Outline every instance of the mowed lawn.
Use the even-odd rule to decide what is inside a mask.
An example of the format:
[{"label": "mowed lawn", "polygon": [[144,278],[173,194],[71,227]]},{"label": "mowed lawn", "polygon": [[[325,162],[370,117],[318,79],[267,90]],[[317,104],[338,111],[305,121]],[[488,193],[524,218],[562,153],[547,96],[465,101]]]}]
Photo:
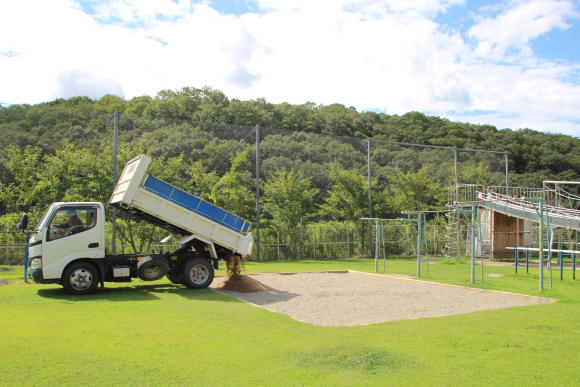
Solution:
[{"label": "mowed lawn", "polygon": [[[26,284],[21,281],[22,269],[0,275],[0,280],[9,280],[9,284],[0,286],[0,384],[4,386],[32,385],[212,386],[392,386],[400,385],[455,386],[580,385],[580,280],[571,281],[571,270],[565,270],[565,281],[560,283],[558,271],[554,270],[554,291],[538,291],[537,269],[525,275],[525,267],[516,277],[510,267],[486,267],[485,283],[480,283],[480,266],[476,267],[477,284],[469,284],[470,264],[447,265],[440,262],[430,265],[430,281],[557,298],[557,303],[479,312],[452,316],[388,322],[364,326],[328,328],[300,322],[282,314],[271,312],[210,290],[195,291],[163,281],[147,282],[136,280],[129,284],[109,284],[87,297],[70,297],[57,285]],[[374,272],[374,260],[340,260],[335,261],[247,262],[246,273],[333,270],[347,269]],[[388,259],[386,273],[414,275],[417,263],[410,259]],[[488,277],[489,273],[504,274],[498,278]],[[546,290],[550,279],[546,274]]]}]

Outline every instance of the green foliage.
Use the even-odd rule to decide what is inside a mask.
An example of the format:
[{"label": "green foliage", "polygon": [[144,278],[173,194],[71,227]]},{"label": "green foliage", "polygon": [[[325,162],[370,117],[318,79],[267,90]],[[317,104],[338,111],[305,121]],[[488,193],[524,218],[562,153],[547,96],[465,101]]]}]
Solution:
[{"label": "green foliage", "polygon": [[[112,164],[112,112],[119,111],[119,157],[117,177],[127,161],[140,153],[146,153],[153,157],[151,172],[156,176],[180,188],[193,193],[251,221],[255,218],[255,169],[254,140],[251,130],[258,123],[263,128],[260,155],[263,198],[272,232],[263,234],[269,238],[278,235],[272,230],[288,230],[295,221],[289,218],[276,194],[289,180],[282,181],[281,170],[297,173],[311,185],[303,191],[323,193],[311,207],[314,221],[330,219],[357,221],[360,241],[367,232],[359,218],[368,216],[368,184],[366,174],[366,137],[381,140],[509,152],[511,186],[541,186],[543,180],[580,180],[580,138],[542,133],[530,129],[512,130],[457,122],[412,111],[401,116],[364,112],[340,104],[320,105],[310,102],[294,105],[288,103],[274,104],[262,98],[244,101],[228,98],[222,91],[206,87],[187,87],[176,90],[161,90],[154,97],[142,96],[127,100],[110,94],[96,100],[81,96],[56,100],[36,105],[14,105],[0,110],[0,216],[29,212],[32,225],[52,201],[69,200],[108,201],[113,187]],[[373,142],[371,146],[373,215],[379,217],[397,216],[402,210],[441,209],[446,201],[446,188],[455,182],[452,151],[445,149],[423,149]],[[464,183],[503,186],[505,165],[502,156],[488,153],[459,152],[459,182]],[[161,231],[120,214],[119,237],[136,248],[145,247],[161,235]],[[289,234],[282,236],[282,240],[295,238]],[[238,150],[234,157],[228,156],[233,149]]]},{"label": "green foliage", "polygon": [[237,154],[232,163],[230,171],[220,176],[214,171],[208,174],[201,161],[196,162],[191,166],[190,171],[192,179],[195,185],[193,189],[202,198],[211,200],[217,205],[233,213],[246,219],[250,219],[254,217],[255,200],[253,194],[250,189],[252,185],[252,179],[246,169],[250,150],[249,148]]},{"label": "green foliage", "polygon": [[329,197],[325,199],[325,203],[320,206],[320,213],[334,218],[355,221],[361,220],[360,218],[368,216],[368,185],[366,177],[356,170],[351,170],[333,169],[330,175],[334,183],[333,187],[329,190]]},{"label": "green foliage", "polygon": [[[97,147],[107,138],[101,124],[114,110],[124,114],[141,115],[149,117],[253,126],[258,123],[262,126],[297,131],[363,138],[368,136],[381,140],[499,151],[508,150],[511,170],[514,174],[533,174],[539,171],[546,171],[554,178],[558,175],[567,179],[578,179],[580,175],[580,139],[566,135],[542,133],[529,129],[498,129],[492,126],[453,122],[436,116],[427,116],[418,112],[410,112],[400,116],[357,111],[353,108],[338,104],[320,105],[310,102],[298,105],[292,105],[287,103],[273,104],[262,98],[244,101],[234,99],[230,101],[223,92],[208,87],[198,88],[187,87],[179,90],[162,90],[154,97],[143,96],[125,100],[117,96],[107,95],[98,100],[80,96],[66,100],[62,99],[36,105],[14,105],[0,109],[0,143],[23,148],[27,145],[42,147],[44,153],[50,153],[59,148],[65,139],[79,147]],[[192,137],[184,136],[177,142],[175,135],[168,135],[163,139],[177,147],[190,143]],[[146,134],[137,129],[138,125],[123,128],[123,135],[135,139]],[[175,154],[164,153],[171,157],[183,153],[178,149]],[[140,122],[139,117],[133,117],[133,122]]]},{"label": "green foliage", "polygon": [[383,193],[382,198],[393,215],[398,216],[403,211],[413,211],[444,210],[447,202],[447,188],[432,180],[429,165],[426,165],[417,172],[409,171],[405,173],[399,171],[392,175],[387,175],[388,186]]},{"label": "green foliage", "polygon": [[287,236],[292,247],[292,254],[297,257],[297,247],[300,242],[299,227],[301,217],[305,221],[317,211],[313,204],[314,196],[318,193],[318,189],[311,187],[311,183],[309,179],[305,177],[303,171],[287,170],[283,168],[277,170],[274,176],[263,185],[264,192],[265,196],[264,201],[264,208],[272,217],[275,228]]},{"label": "green foliage", "polygon": [[[356,222],[360,225],[357,229],[361,246],[361,252],[365,234],[366,226],[364,222],[359,222],[361,218],[368,217],[369,212],[368,189],[368,182],[366,177],[356,170],[332,169],[330,176],[334,183],[332,187],[329,191],[329,195],[320,207],[320,214],[324,216],[329,216],[335,219],[352,221],[350,222]],[[371,189],[379,191],[378,180],[375,178],[371,180]],[[373,202],[373,213],[380,212],[381,203]]]},{"label": "green foliage", "polygon": [[4,165],[13,177],[13,183],[7,183],[0,181],[0,200],[3,204],[7,212],[16,212],[31,207],[36,198],[36,188],[39,178],[39,170],[41,149],[37,147],[29,147],[22,149],[14,147],[7,148],[7,157]]}]

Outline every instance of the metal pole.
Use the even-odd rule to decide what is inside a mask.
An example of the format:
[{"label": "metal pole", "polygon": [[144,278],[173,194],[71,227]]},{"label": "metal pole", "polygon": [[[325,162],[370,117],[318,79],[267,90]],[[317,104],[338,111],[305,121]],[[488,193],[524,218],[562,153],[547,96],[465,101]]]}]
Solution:
[{"label": "metal pole", "polygon": [[508,195],[509,185],[509,160],[508,153],[506,150],[505,154],[506,170],[506,195]]},{"label": "metal pole", "polygon": [[428,250],[428,228],[427,224],[426,215],[425,214],[422,214],[424,217],[425,226],[424,224],[425,230],[425,241],[426,247],[425,251],[426,255],[426,274],[428,278],[429,276],[429,269]]},{"label": "metal pole", "polygon": [[526,250],[526,273],[529,274],[529,250]]},{"label": "metal pole", "polygon": [[300,246],[299,244],[300,250],[300,258],[302,261],[303,257],[302,251],[303,243],[303,228],[302,217],[300,217],[300,241],[299,239]]},{"label": "metal pole", "polygon": [[548,239],[549,244],[548,248],[549,250],[548,264],[550,276],[550,290],[553,290],[553,286],[552,265],[552,250],[553,235],[553,231],[550,226],[549,219],[549,214],[547,210],[547,221],[548,227],[547,225]]},{"label": "metal pole", "polygon": [[[517,231],[516,236],[516,249],[519,248],[519,238],[520,234],[519,229],[519,218],[515,218],[516,220],[517,228],[516,226]],[[516,254],[516,262],[518,257]],[[517,267],[517,264],[516,265]]]},{"label": "metal pole", "polygon": [[417,252],[417,277],[420,277],[420,269],[421,249],[421,236],[422,222],[422,218],[421,214],[419,214],[418,219],[418,231]]},{"label": "metal pole", "polygon": [[483,247],[482,239],[481,222],[481,213],[479,204],[477,204],[477,214],[478,234],[478,239],[480,247],[481,259],[481,282],[484,282],[484,268]]},{"label": "metal pole", "polygon": [[562,272],[564,269],[564,253],[560,251],[560,281],[561,283],[564,278],[564,274],[563,276]]},{"label": "metal pole", "polygon": [[457,190],[458,184],[458,150],[457,146],[454,146],[454,164],[455,176],[456,196],[456,201],[459,201],[458,194],[458,188]]},{"label": "metal pole", "polygon": [[575,280],[576,263],[576,253],[573,253],[573,259],[572,263],[573,275],[572,279]]},{"label": "metal pole", "polygon": [[315,235],[315,228],[314,226],[312,227],[313,233],[313,258],[315,261],[316,257],[316,252]]},{"label": "metal pole", "polygon": [[27,271],[29,264],[28,259],[29,261],[29,246],[30,232],[28,231],[27,230],[26,235],[25,251],[24,258],[24,281],[27,282]]},{"label": "metal pole", "polygon": [[280,243],[279,232],[277,232],[277,250],[278,260],[280,260]]},{"label": "metal pole", "polygon": [[378,272],[378,267],[379,247],[379,235],[378,220],[376,220],[375,223],[375,268],[375,272]]},{"label": "metal pole", "polygon": [[385,245],[384,226],[384,221],[381,221],[382,242],[383,244],[383,255],[384,271],[386,271],[386,250]]},{"label": "metal pole", "polygon": [[[369,212],[369,218],[373,218],[372,211],[372,198],[371,175],[371,140],[369,136],[367,139],[367,153],[368,175],[368,190]],[[369,256],[372,250],[372,227],[370,222],[369,225]]]},{"label": "metal pole", "polygon": [[489,210],[489,221],[490,219],[489,226],[490,224],[489,232],[490,238],[489,236],[490,246],[489,250],[490,252],[490,262],[491,262],[493,258],[494,238],[494,216],[495,212],[493,210]]},{"label": "metal pole", "polygon": [[475,283],[474,275],[475,267],[475,234],[475,206],[473,203],[471,206],[471,212],[472,216],[471,221],[471,283]]},{"label": "metal pole", "polygon": [[433,230],[433,234],[434,238],[433,240],[434,256],[437,254],[438,248],[436,234],[436,226],[434,225],[432,226]]},{"label": "metal pole", "polygon": [[410,248],[409,230],[409,229],[408,225],[406,228],[407,236],[407,255],[409,256],[411,255]]},{"label": "metal pole", "polygon": [[517,274],[518,270],[518,248],[517,246],[514,250],[515,254],[515,274]]},{"label": "metal pole", "polygon": [[539,286],[541,292],[543,289],[543,230],[544,226],[543,215],[543,200],[540,200],[540,205],[539,203],[540,211],[540,218],[539,241]]},{"label": "metal pole", "polygon": [[[114,113],[114,137],[113,160],[113,190],[115,189],[117,180],[117,148],[118,126],[118,113],[116,110]],[[112,221],[112,254],[115,255],[116,253],[116,208],[113,208]]]},{"label": "metal pole", "polygon": [[348,225],[346,227],[347,244],[347,259],[351,258],[350,257],[350,244],[349,240]]},{"label": "metal pole", "polygon": [[[454,146],[454,158],[455,180],[455,201],[459,203],[458,170],[458,150],[457,146]],[[461,219],[461,215],[457,212],[457,259],[461,253],[461,228],[460,223]]]},{"label": "metal pole", "polygon": [[260,205],[259,182],[259,177],[260,171],[259,173],[260,162],[259,155],[260,133],[260,128],[259,124],[255,126],[256,132],[256,242],[257,260],[260,261]]}]

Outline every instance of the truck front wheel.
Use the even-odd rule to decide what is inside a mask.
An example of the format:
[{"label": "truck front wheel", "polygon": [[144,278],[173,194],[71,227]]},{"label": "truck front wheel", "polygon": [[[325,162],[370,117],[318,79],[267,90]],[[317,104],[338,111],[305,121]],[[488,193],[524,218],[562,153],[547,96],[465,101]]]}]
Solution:
[{"label": "truck front wheel", "polygon": [[61,282],[65,290],[72,295],[87,295],[93,292],[99,284],[99,274],[97,268],[93,265],[87,262],[76,262],[69,266],[65,271]]},{"label": "truck front wheel", "polygon": [[214,276],[214,269],[208,260],[203,258],[193,258],[185,262],[182,267],[181,276],[184,285],[192,289],[200,289],[207,288],[212,283]]}]

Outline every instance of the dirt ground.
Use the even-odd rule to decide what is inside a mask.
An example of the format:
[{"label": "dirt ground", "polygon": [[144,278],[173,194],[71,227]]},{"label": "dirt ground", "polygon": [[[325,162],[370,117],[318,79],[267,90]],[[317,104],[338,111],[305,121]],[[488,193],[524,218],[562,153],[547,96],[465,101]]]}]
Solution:
[{"label": "dirt ground", "polygon": [[297,320],[322,326],[348,326],[363,325],[388,321],[442,316],[486,310],[550,303],[556,301],[551,299],[474,289],[456,286],[437,284],[415,280],[349,271],[341,273],[298,273],[290,275],[275,273],[248,275],[253,279],[273,290],[246,293],[224,290],[222,284],[228,277],[217,277],[211,287],[220,292],[275,312],[283,313]]}]

